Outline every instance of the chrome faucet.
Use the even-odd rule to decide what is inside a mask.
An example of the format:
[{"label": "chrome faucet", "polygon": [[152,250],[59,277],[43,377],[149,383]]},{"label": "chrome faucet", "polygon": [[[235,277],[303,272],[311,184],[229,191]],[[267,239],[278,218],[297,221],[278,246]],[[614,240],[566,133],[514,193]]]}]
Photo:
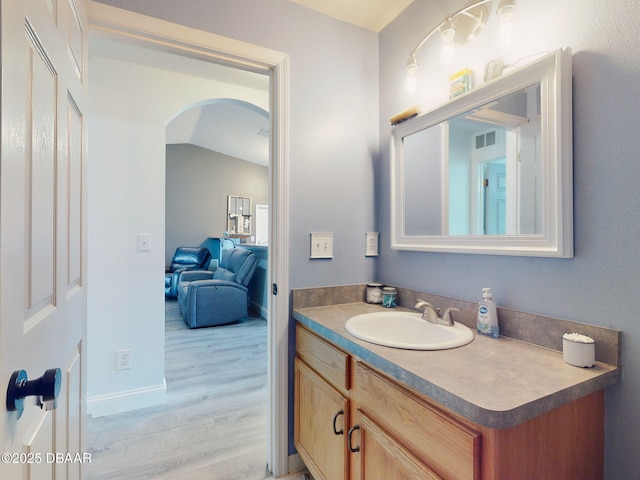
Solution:
[{"label": "chrome faucet", "polygon": [[433,307],[430,303],[425,301],[421,299],[417,299],[417,302],[414,306],[414,308],[423,310],[422,318],[432,323],[437,324],[448,326],[454,326],[454,322],[451,316],[451,311],[460,311],[460,309],[455,307],[451,307],[447,308],[442,316],[438,315],[440,310]]}]

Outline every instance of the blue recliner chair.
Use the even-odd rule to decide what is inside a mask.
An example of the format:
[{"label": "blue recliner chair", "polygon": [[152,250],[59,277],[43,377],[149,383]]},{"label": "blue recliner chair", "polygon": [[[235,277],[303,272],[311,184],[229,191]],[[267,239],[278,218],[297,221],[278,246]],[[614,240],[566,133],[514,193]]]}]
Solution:
[{"label": "blue recliner chair", "polygon": [[170,265],[169,270],[165,275],[165,298],[177,298],[177,287],[179,283],[181,273],[188,270],[204,270],[208,268],[211,257],[211,253],[207,248],[201,247],[178,247],[175,252]]},{"label": "blue recliner chair", "polygon": [[214,272],[206,271],[186,271],[181,274],[181,281],[178,286],[178,304],[185,323],[191,328],[196,328],[228,324],[235,322],[248,315],[249,298],[248,293],[248,285],[258,265],[258,259],[254,253],[248,250],[239,248],[233,248],[223,252],[220,265]]}]

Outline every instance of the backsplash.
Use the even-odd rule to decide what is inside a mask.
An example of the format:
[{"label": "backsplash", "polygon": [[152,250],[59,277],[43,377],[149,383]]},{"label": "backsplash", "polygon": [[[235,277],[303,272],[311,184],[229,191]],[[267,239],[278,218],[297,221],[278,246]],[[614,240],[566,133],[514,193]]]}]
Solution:
[{"label": "backsplash", "polygon": [[[575,332],[590,336],[596,340],[596,361],[619,367],[621,366],[621,331],[562,319],[523,312],[498,306],[498,315],[501,335],[558,351],[562,351],[562,334]],[[366,296],[366,284],[298,289],[294,289],[291,294],[292,310],[309,307],[349,303],[365,302]],[[462,311],[451,313],[454,320],[476,330],[477,303],[435,295],[404,288],[398,287],[397,305],[411,310],[419,297],[438,308],[457,307]]]}]

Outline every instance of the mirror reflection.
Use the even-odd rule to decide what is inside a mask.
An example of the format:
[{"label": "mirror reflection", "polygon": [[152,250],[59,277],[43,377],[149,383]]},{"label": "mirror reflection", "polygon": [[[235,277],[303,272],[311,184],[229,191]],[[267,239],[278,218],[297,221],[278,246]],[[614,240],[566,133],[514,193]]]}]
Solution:
[{"label": "mirror reflection", "polygon": [[441,122],[403,137],[405,235],[428,235],[472,236],[480,235],[533,235],[542,233],[542,180],[540,83],[538,82]]},{"label": "mirror reflection", "polygon": [[573,256],[573,235],[571,50],[563,49],[555,51],[473,89],[429,111],[393,126],[391,138],[391,227],[390,232],[391,248],[401,250],[476,254],[515,255],[569,258]]}]

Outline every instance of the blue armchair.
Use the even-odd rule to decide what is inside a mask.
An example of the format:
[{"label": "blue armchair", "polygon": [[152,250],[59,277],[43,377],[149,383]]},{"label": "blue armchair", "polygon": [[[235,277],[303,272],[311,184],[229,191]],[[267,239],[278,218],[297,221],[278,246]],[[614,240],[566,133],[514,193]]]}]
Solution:
[{"label": "blue armchair", "polygon": [[178,247],[176,250],[169,268],[169,271],[165,273],[165,298],[177,298],[177,289],[180,279],[180,275],[183,271],[192,270],[202,270],[207,269],[211,258],[211,253],[207,248],[201,247]]},{"label": "blue armchair", "polygon": [[177,288],[179,308],[185,322],[190,328],[196,328],[228,324],[235,322],[248,315],[248,285],[258,265],[258,259],[254,253],[248,250],[239,248],[233,248],[223,252],[220,266],[214,272],[204,271],[186,271],[181,274],[181,281]]}]

